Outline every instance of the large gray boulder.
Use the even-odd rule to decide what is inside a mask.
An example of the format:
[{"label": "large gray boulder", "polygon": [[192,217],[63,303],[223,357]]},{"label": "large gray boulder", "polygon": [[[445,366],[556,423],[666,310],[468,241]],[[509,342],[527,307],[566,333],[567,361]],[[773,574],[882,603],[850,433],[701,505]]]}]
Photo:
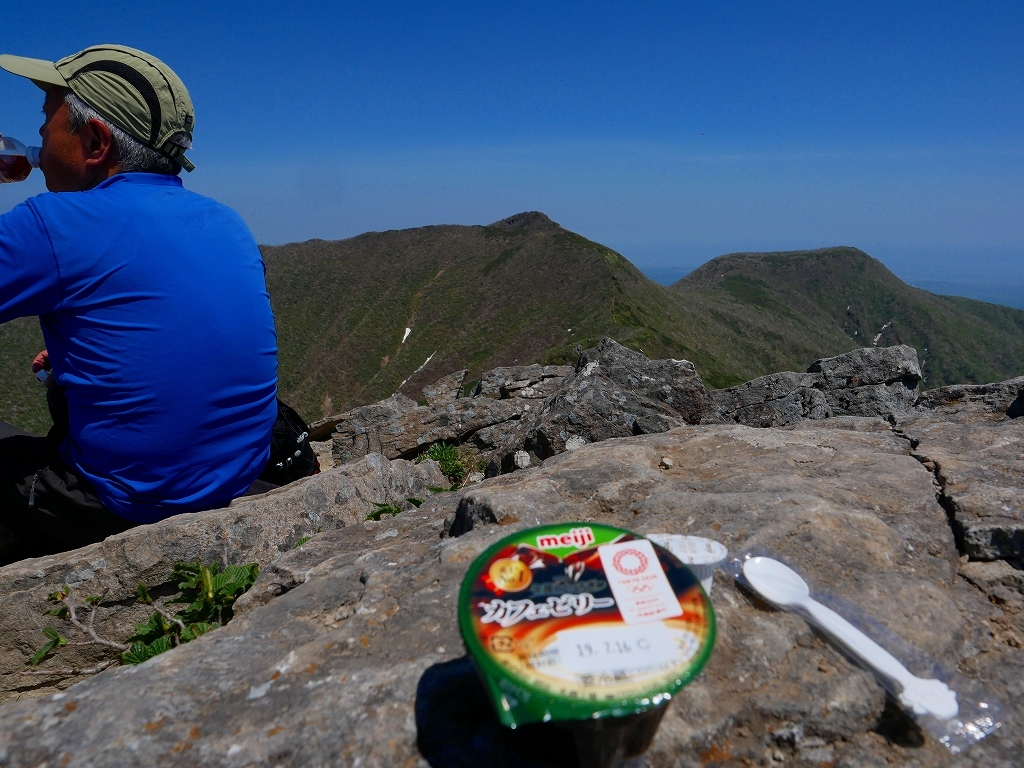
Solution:
[{"label": "large gray boulder", "polygon": [[865,416],[888,416],[912,409],[918,398],[918,386],[922,376],[915,349],[905,345],[886,348],[864,348],[814,362],[804,374],[789,372],[770,374],[734,387],[714,391],[713,396],[727,419],[750,426],[765,427],[785,426],[806,419],[819,419],[842,415]]},{"label": "large gray boulder", "polygon": [[[555,392],[573,371],[572,366],[543,366],[536,365],[501,367],[483,373],[471,397],[511,401],[517,415],[530,408],[530,401],[542,400]],[[416,432],[417,423],[422,424],[431,420],[429,415],[422,411],[408,423],[396,426],[416,405],[415,401],[397,392],[392,397],[371,405],[358,408],[344,414],[327,416],[310,425],[310,441],[330,441],[335,431],[349,434],[365,428],[368,434],[381,426],[385,429],[396,428],[406,435]],[[462,370],[448,375],[421,390],[428,408],[443,408],[462,398],[462,392],[468,371]],[[502,421],[482,426],[472,426],[469,434],[447,436],[441,439],[466,441],[477,429],[488,428],[488,432],[475,442],[490,448],[500,436],[504,435],[508,427],[495,429]],[[342,453],[350,458],[342,460],[355,460],[367,453],[358,449],[353,453],[342,448]],[[377,441],[377,450],[387,451],[383,441]],[[510,406],[496,411],[500,414],[511,413]],[[493,411],[485,404],[479,406],[486,413]],[[463,407],[472,410],[473,406],[462,403]]]},{"label": "large gray boulder", "polygon": [[432,384],[424,387],[421,391],[429,406],[443,405],[452,402],[460,397],[464,381],[468,374],[468,370],[461,370],[444,377]]},{"label": "large gray boulder", "polygon": [[920,382],[922,374],[916,351],[907,345],[878,348],[872,347],[858,349],[834,357],[819,359],[808,368],[808,373],[820,373],[826,389],[835,389],[854,388],[869,385],[886,384],[898,381]]},{"label": "large gray boulder", "polygon": [[977,411],[976,406],[996,414],[1004,414],[1012,418],[1024,415],[1024,375],[1007,381],[986,384],[966,385],[952,385],[927,391],[922,393],[917,404],[920,409],[934,409],[941,408],[947,413],[956,413],[962,411]]},{"label": "large gray boulder", "polygon": [[583,352],[574,373],[540,408],[526,414],[492,455],[489,473],[513,471],[515,452],[525,450],[534,463],[580,445],[623,436],[658,433],[684,424],[721,423],[721,413],[691,362],[683,360],[653,360],[606,337],[594,348]]},{"label": "large gray boulder", "polygon": [[380,453],[389,458],[414,458],[437,442],[461,443],[469,440],[477,430],[518,420],[524,412],[524,400],[497,400],[483,397],[441,400],[430,406],[418,406],[415,401],[397,393],[390,398],[371,405],[355,409],[339,417],[332,438],[332,453],[336,462],[348,463],[373,453]]},{"label": "large gray boulder", "polygon": [[823,378],[819,375],[806,373],[783,372],[764,376],[734,387],[713,391],[712,395],[722,411],[725,418],[745,425],[764,428],[784,426],[806,419],[821,419],[831,417],[833,413],[824,394],[817,387]]},{"label": "large gray boulder", "polygon": [[503,367],[483,373],[474,395],[479,396],[500,399],[516,398],[535,399],[543,399],[554,393],[573,372],[572,366],[544,366],[536,365]]},{"label": "large gray boulder", "polygon": [[862,348],[837,356],[818,360],[808,368],[808,373],[821,374],[821,388],[834,415],[876,416],[907,411],[915,405],[922,374],[916,351],[906,344],[885,348]]},{"label": "large gray boulder", "polygon": [[[345,524],[279,556],[268,565],[228,626],[134,668],[114,668],[58,693],[0,706],[0,766],[142,766],[371,766],[532,765],[516,756],[521,735],[501,729],[463,648],[456,624],[457,591],[468,564],[490,543],[520,527],[553,521],[591,520],[649,532],[687,533],[718,539],[734,553],[749,549],[770,550],[790,562],[811,584],[874,632],[881,627],[900,647],[913,646],[979,682],[1004,701],[1017,723],[1024,714],[1024,624],[1016,569],[1006,563],[963,563],[929,469],[909,436],[882,418],[838,417],[774,430],[737,425],[686,425],[661,433],[592,443],[547,459],[542,466],[488,480],[460,496],[445,493],[388,521]],[[898,712],[872,676],[856,667],[797,616],[772,610],[719,573],[711,596],[719,625],[716,649],[702,674],[675,697],[644,764],[653,768],[693,768],[710,765],[965,766],[1004,768],[1019,765],[1024,736],[1013,723],[956,757]],[[985,431],[993,424],[1020,430],[1020,421],[989,413],[991,421],[959,422],[963,429]],[[93,591],[109,569],[87,574],[77,565],[81,588]],[[31,582],[41,591],[64,575],[52,572]]]}]

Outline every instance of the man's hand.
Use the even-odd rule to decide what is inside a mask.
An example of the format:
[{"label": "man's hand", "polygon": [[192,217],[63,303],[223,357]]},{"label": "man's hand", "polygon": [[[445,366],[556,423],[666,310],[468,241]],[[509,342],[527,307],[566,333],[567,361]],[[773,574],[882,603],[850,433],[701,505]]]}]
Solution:
[{"label": "man's hand", "polygon": [[[52,371],[47,350],[42,350],[33,360],[31,368],[33,373],[36,374],[41,370]],[[44,381],[44,385],[49,388],[55,385],[55,379],[51,376]]]},{"label": "man's hand", "polygon": [[36,355],[33,360],[31,369],[34,374],[41,370],[51,371],[52,369],[49,360],[48,351],[44,349]]}]

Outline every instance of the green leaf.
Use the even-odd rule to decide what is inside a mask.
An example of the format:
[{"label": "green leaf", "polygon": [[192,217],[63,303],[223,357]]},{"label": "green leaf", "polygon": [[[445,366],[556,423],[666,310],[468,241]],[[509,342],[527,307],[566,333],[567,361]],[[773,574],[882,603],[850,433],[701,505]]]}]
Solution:
[{"label": "green leaf", "polygon": [[258,564],[253,563],[245,566],[239,566],[233,565],[228,567],[225,572],[234,574],[240,584],[246,589],[252,585],[258,576],[259,572]]},{"label": "green leaf", "polygon": [[185,609],[176,614],[179,619],[186,623],[193,622],[208,621],[216,617],[217,608],[212,601],[201,598],[190,605]]},{"label": "green leaf", "polygon": [[294,544],[293,548],[299,548],[304,544],[311,540],[311,536],[307,535],[302,537]]},{"label": "green leaf", "polygon": [[195,622],[187,625],[180,635],[182,642],[189,642],[217,627],[219,625],[215,623],[203,622]]},{"label": "green leaf", "polygon": [[57,617],[61,619],[67,619],[69,615],[69,607],[66,605],[64,605],[59,608],[50,610],[45,612],[45,615],[52,615]]},{"label": "green leaf", "polygon": [[210,586],[209,599],[212,601],[215,597],[219,597],[226,592],[230,594],[233,581],[232,574],[225,572],[213,576],[210,581]]},{"label": "green leaf", "polygon": [[433,493],[443,493],[448,492],[456,488],[453,486],[448,487],[432,486],[428,486],[427,490]]},{"label": "green leaf", "polygon": [[37,666],[51,652],[56,648],[67,645],[67,639],[62,636],[54,630],[48,627],[43,629],[44,635],[49,639],[31,658],[29,662],[30,666]]},{"label": "green leaf", "polygon": [[201,569],[202,589],[207,599],[214,600],[215,592],[212,582],[213,574],[210,568],[203,566]]},{"label": "green leaf", "polygon": [[90,605],[97,605],[102,601],[102,596],[98,595],[90,595],[85,597],[85,602]]},{"label": "green leaf", "polygon": [[188,563],[180,562],[175,564],[175,568],[171,575],[171,580],[179,580],[178,588],[182,590],[197,588],[201,581],[201,571],[203,566],[198,563]]},{"label": "green leaf", "polygon": [[170,634],[156,639],[152,643],[134,642],[129,649],[120,655],[121,660],[127,663],[135,665],[141,663],[174,647],[174,639]]},{"label": "green leaf", "polygon": [[29,662],[30,666],[36,666],[45,659],[48,654],[57,647],[59,643],[56,639],[51,639],[40,648],[31,658]]},{"label": "green leaf", "polygon": [[45,636],[47,636],[50,640],[57,641],[59,645],[66,645],[67,641],[57,632],[51,628],[47,627],[42,630]]},{"label": "green leaf", "polygon": [[147,622],[142,624],[136,624],[135,633],[128,638],[128,642],[140,641],[145,643],[149,643],[166,634],[170,628],[170,625],[164,617],[158,612],[154,612]]},{"label": "green leaf", "polygon": [[139,601],[146,604],[151,604],[153,600],[145,583],[143,582],[139,582],[136,592]]},{"label": "green leaf", "polygon": [[414,507],[419,508],[423,504],[425,500],[413,497],[409,497],[405,500],[414,506]]},{"label": "green leaf", "polygon": [[128,651],[121,653],[120,657],[123,662],[134,665],[140,664],[151,657],[148,645],[142,642],[134,642]]},{"label": "green leaf", "polygon": [[152,657],[169,650],[174,647],[174,637],[171,635],[166,635],[155,640],[149,644],[150,657]]},{"label": "green leaf", "polygon": [[252,572],[248,566],[228,566],[223,572],[214,576],[212,581],[215,593],[216,600],[228,599],[233,602],[237,596],[248,589],[253,584]]}]

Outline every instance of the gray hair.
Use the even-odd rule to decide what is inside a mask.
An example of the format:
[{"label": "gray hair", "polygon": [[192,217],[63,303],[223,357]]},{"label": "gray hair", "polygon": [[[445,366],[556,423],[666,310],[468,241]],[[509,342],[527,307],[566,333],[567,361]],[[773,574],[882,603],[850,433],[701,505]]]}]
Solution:
[{"label": "gray hair", "polygon": [[[69,89],[65,95],[64,100],[68,107],[68,121],[70,130],[76,134],[91,120],[98,120],[110,130],[115,142],[121,172],[157,173],[167,175],[178,175],[181,171],[181,166],[176,162],[147,146],[120,128],[114,125],[88,105]],[[190,148],[191,142],[187,134],[179,132],[171,137],[171,141],[184,149]]]}]

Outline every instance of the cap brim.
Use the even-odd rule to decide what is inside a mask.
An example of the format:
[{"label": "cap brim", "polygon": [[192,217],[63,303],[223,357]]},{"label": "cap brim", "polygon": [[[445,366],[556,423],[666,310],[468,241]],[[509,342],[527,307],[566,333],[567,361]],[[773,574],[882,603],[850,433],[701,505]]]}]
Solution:
[{"label": "cap brim", "polygon": [[0,54],[0,67],[10,73],[30,79],[39,87],[45,90],[52,86],[69,87],[67,81],[57,70],[54,63],[43,60],[4,54]]}]

